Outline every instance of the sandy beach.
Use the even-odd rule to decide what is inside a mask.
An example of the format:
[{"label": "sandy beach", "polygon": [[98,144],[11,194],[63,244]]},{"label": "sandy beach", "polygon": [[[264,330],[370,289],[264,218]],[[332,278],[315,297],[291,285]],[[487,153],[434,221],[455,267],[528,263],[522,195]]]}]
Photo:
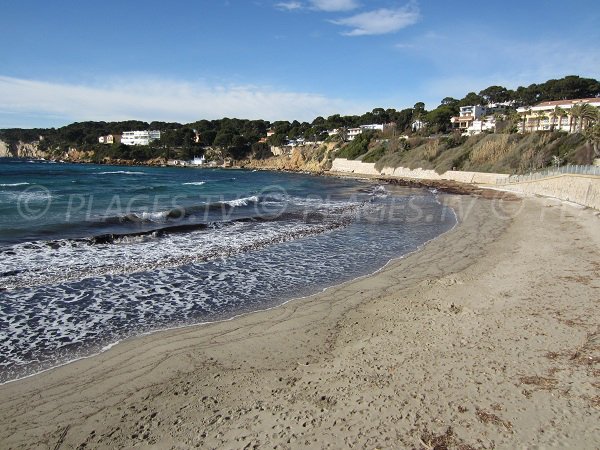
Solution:
[{"label": "sandy beach", "polygon": [[440,199],[455,209],[461,223],[417,252],[387,265],[379,272],[268,311],[254,313],[225,322],[162,332],[125,341],[102,354],[0,387],[0,448],[89,448],[395,448],[426,449],[557,448],[598,449],[600,438],[600,220],[597,211],[566,205],[551,199],[527,198],[515,201],[446,195]]}]

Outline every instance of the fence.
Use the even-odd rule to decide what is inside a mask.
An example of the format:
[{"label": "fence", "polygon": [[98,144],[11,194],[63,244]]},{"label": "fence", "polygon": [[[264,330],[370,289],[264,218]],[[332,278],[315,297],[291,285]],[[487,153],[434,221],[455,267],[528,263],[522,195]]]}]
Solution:
[{"label": "fence", "polygon": [[509,184],[525,182],[566,174],[573,174],[593,176],[600,176],[600,166],[584,165],[567,165],[561,167],[551,168],[538,172],[531,173],[523,175],[512,175],[507,178],[499,178],[496,180],[496,184]]}]

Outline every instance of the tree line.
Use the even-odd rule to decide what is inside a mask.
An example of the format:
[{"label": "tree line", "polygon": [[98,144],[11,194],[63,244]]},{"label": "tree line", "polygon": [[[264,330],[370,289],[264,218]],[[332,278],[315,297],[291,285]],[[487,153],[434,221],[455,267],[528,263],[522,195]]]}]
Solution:
[{"label": "tree line", "polygon": [[[268,145],[280,146],[292,139],[302,138],[308,141],[320,141],[326,139],[328,130],[353,128],[362,125],[395,122],[397,132],[406,132],[417,119],[428,124],[427,133],[447,132],[450,126],[450,118],[457,115],[461,106],[495,103],[508,103],[513,110],[520,106],[531,106],[542,101],[600,97],[600,81],[573,75],[511,90],[501,86],[490,86],[478,92],[469,92],[461,99],[445,97],[436,108],[426,111],[424,102],[417,102],[413,107],[400,110],[392,108],[376,108],[361,115],[344,115],[336,114],[326,117],[317,117],[311,122],[250,120],[231,118],[215,120],[201,120],[186,124],[171,122],[146,122],[134,120],[117,122],[105,122],[91,121],[74,123],[60,128],[38,129],[0,129],[0,138],[10,145],[19,142],[32,142],[43,138],[39,145],[41,149],[58,154],[72,148],[83,150],[93,150],[97,158],[148,159],[160,156],[189,158],[201,154],[206,147],[220,147],[225,155],[238,159],[252,155],[256,157],[269,156]],[[123,145],[106,146],[98,142],[98,136],[148,129],[161,130],[161,139],[145,147],[130,147]],[[259,142],[266,134],[268,129],[273,131],[266,144]]]}]

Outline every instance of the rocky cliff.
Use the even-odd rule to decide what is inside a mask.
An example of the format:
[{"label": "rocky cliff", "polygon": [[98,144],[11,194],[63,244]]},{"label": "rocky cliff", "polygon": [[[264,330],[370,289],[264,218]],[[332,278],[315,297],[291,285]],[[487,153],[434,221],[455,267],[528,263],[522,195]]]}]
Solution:
[{"label": "rocky cliff", "polygon": [[47,153],[39,149],[39,142],[35,142],[29,143],[19,142],[14,145],[10,145],[5,142],[0,140],[0,157],[36,158],[45,158],[49,155]]},{"label": "rocky cliff", "polygon": [[12,156],[10,155],[8,146],[5,142],[0,140],[0,157],[7,157]]},{"label": "rocky cliff", "polygon": [[331,154],[336,144],[328,144],[320,146],[309,146],[292,148],[291,153],[265,159],[255,159],[239,161],[238,166],[249,169],[278,170],[295,171],[303,171],[319,173],[329,170],[331,167]]}]

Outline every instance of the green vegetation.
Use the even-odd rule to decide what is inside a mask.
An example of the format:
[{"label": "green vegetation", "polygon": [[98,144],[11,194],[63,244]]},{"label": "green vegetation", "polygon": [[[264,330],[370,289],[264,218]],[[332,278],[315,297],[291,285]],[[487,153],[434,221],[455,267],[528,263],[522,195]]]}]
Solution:
[{"label": "green vegetation", "polygon": [[[419,107],[423,103],[417,103],[414,108],[415,113],[412,117],[422,120],[427,123],[427,127],[422,134],[444,133],[450,130],[450,118],[459,114],[459,107],[464,106],[511,102],[511,107],[506,110],[506,117],[513,121],[519,120],[512,113],[518,107],[532,106],[542,101],[561,100],[581,98],[591,98],[600,96],[600,82],[594,79],[571,76],[556,80],[552,79],[540,84],[532,84],[527,87],[520,86],[514,91],[501,86],[491,86],[482,90],[478,93],[470,92],[460,100],[449,97],[444,98],[438,107],[428,112]],[[509,123],[508,132],[512,128]]]},{"label": "green vegetation", "polygon": [[353,141],[343,147],[336,155],[336,157],[350,159],[355,159],[359,156],[364,154],[368,152],[370,142],[374,135],[373,132],[368,131],[362,133],[355,137]]},{"label": "green vegetation", "polygon": [[[385,133],[363,133],[352,142],[342,147],[335,156],[387,164],[425,164],[442,168],[463,167],[473,161],[488,167],[509,167],[514,170],[526,164],[515,156],[510,164],[501,158],[496,162],[479,157],[472,160],[468,150],[475,146],[477,140],[483,139],[491,146],[494,139],[505,140],[509,144],[518,138],[463,138],[454,134],[432,141],[424,138],[451,133],[450,117],[458,115],[460,106],[492,103],[511,102],[497,126],[497,132],[514,133],[521,118],[514,112],[517,106],[530,106],[541,101],[593,97],[600,97],[600,82],[594,79],[568,76],[558,80],[552,80],[511,90],[501,86],[491,86],[477,93],[469,92],[461,100],[446,96],[434,110],[427,111],[423,102],[417,102],[413,107],[401,110],[378,108],[360,115],[317,117],[312,122],[248,120],[225,118],[218,120],[201,120],[186,124],[163,122],[124,121],[120,122],[82,122],[55,129],[0,129],[0,139],[13,147],[20,142],[28,143],[39,142],[39,148],[53,157],[62,158],[71,149],[89,152],[94,161],[122,159],[144,161],[157,158],[175,158],[188,159],[205,154],[209,157],[243,159],[263,159],[272,156],[269,146],[283,146],[290,140],[322,141],[343,138],[345,130],[368,124],[396,123],[396,127]],[[600,136],[597,111],[588,105],[574,108],[572,131],[585,131],[585,137],[563,137],[558,149],[573,161],[587,161],[594,152],[598,155]],[[103,145],[98,143],[98,137],[136,130],[161,130],[161,139],[147,146]],[[564,149],[566,144],[581,147],[582,140],[589,143],[587,153],[581,149],[577,155]],[[416,120],[427,123],[425,127],[417,131],[410,129]],[[554,118],[567,116],[559,107],[549,115]],[[273,132],[266,144],[260,141],[270,128]],[[339,129],[338,137],[329,138],[327,130]],[[373,147],[371,143],[376,134],[382,140]],[[521,148],[523,152],[535,152],[534,148]],[[397,135],[409,135],[410,139],[399,139]],[[546,161],[547,157],[538,155],[540,161]]]},{"label": "green vegetation", "polygon": [[384,167],[401,167],[433,169],[440,173],[450,170],[476,171],[506,173],[521,173],[546,167],[552,163],[552,156],[558,156],[567,164],[590,164],[593,158],[593,154],[583,135],[558,132],[541,132],[525,134],[483,134],[467,137],[454,136],[438,138],[410,139],[406,149],[397,145],[398,150],[386,153],[376,161],[370,158],[369,162],[376,162],[375,166],[379,171]]},{"label": "green vegetation", "polygon": [[381,145],[368,152],[362,159],[363,162],[369,163],[373,163],[377,161],[383,157],[387,152],[388,151],[387,146],[383,145]]},{"label": "green vegetation", "polygon": [[96,144],[93,154],[92,161],[97,163],[105,161],[106,159],[115,160],[119,159],[126,160],[146,161],[157,158],[170,158],[170,149],[160,146],[130,146],[123,144],[118,144],[106,145]]}]

